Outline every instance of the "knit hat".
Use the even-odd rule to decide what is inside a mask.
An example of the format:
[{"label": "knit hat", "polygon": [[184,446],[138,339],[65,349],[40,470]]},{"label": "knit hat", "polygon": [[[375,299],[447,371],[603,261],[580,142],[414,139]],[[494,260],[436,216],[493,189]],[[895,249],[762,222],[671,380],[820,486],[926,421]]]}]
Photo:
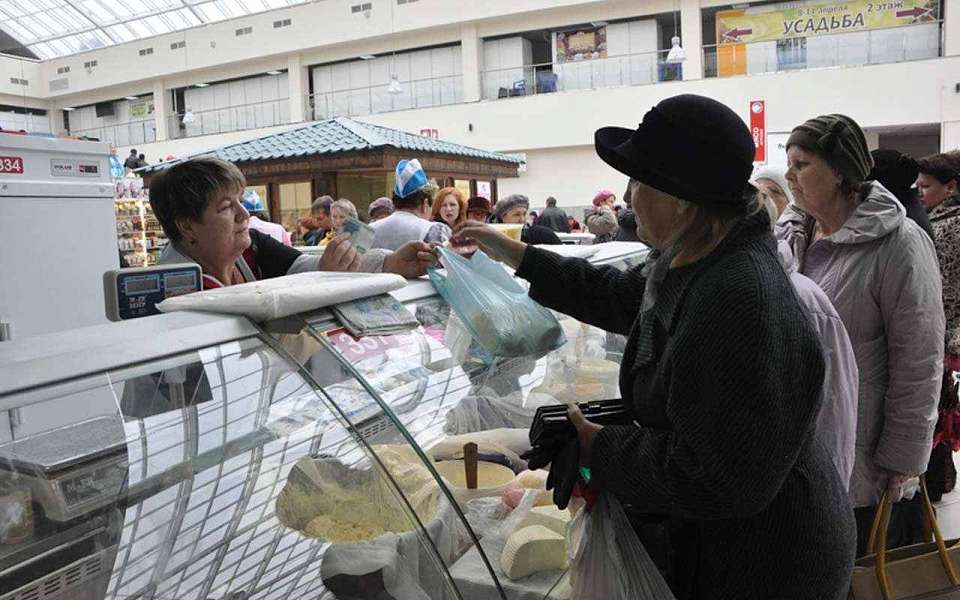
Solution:
[{"label": "knit hat", "polygon": [[484,212],[487,216],[491,213],[490,201],[484,197],[476,196],[469,199],[467,208],[467,212],[476,211]]},{"label": "knit hat", "polygon": [[755,184],[760,179],[767,179],[776,183],[783,191],[790,205],[795,204],[795,199],[793,194],[786,179],[786,169],[782,167],[772,166],[763,166],[755,171],[750,182]]},{"label": "knit hat", "polygon": [[259,195],[255,190],[248,189],[243,192],[241,202],[242,206],[250,213],[265,211],[264,205]]},{"label": "knit hat", "polygon": [[900,192],[907,192],[915,182],[919,174],[919,168],[917,162],[910,156],[891,149],[873,150],[871,155],[874,165],[867,179],[878,181],[890,191],[895,193]]},{"label": "knit hat", "polygon": [[615,195],[612,191],[604,189],[600,189],[594,197],[592,201],[593,205],[597,207],[601,206],[608,198]]},{"label": "knit hat", "polygon": [[835,170],[849,182],[856,185],[863,182],[867,177],[873,164],[862,129],[852,118],[839,114],[831,114],[816,117],[807,121],[794,129],[787,141],[787,150],[793,145],[798,145],[819,155]]},{"label": "knit hat", "polygon": [[518,194],[512,194],[497,202],[493,209],[493,219],[497,222],[501,222],[503,218],[507,213],[516,208],[521,206],[529,210],[529,200],[526,196]]},{"label": "knit hat", "polygon": [[391,199],[386,197],[380,197],[373,201],[368,208],[368,216],[373,217],[376,212],[385,212],[390,215],[394,212],[395,208]]},{"label": "knit hat", "polygon": [[659,190],[684,200],[726,212],[743,213],[751,206],[751,200],[745,192],[751,187],[749,181],[756,149],[753,138],[743,120],[732,110],[718,101],[700,95],[684,94],[664,100],[647,112],[636,130],[613,127],[600,128],[595,134],[595,148],[601,159],[618,171]]},{"label": "knit hat", "polygon": [[405,198],[428,186],[429,182],[426,174],[421,165],[417,159],[410,160],[402,160],[398,162],[395,173],[395,186],[394,190],[397,196],[401,198]]}]

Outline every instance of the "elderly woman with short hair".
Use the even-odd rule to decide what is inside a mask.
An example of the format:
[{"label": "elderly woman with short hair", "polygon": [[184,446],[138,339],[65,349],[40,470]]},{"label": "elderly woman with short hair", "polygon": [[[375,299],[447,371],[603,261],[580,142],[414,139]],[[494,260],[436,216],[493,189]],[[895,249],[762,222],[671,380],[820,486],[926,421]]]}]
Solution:
[{"label": "elderly woman with short hair", "polygon": [[[858,556],[866,553],[867,540],[881,494],[887,489],[897,499],[916,488],[916,476],[924,472],[930,453],[940,388],[944,327],[940,279],[933,243],[917,224],[906,218],[905,209],[891,192],[875,181],[865,181],[873,163],[860,125],[847,116],[834,114],[816,117],[795,128],[787,141],[788,179],[798,209],[788,208],[780,220],[776,236],[789,243],[799,265],[799,271],[817,283],[831,301],[843,321],[852,342],[859,372],[858,418],[854,468],[850,489],[858,526]],[[911,543],[916,539],[906,526],[918,513],[915,504],[897,503],[892,513],[893,531],[905,531],[905,539],[887,538],[892,546]]]},{"label": "elderly woman with short hair", "polygon": [[621,366],[620,392],[632,415],[624,424],[602,426],[588,422],[578,410],[569,410],[578,435],[557,453],[544,449],[531,456],[531,465],[550,464],[555,503],[565,507],[583,464],[591,469],[589,488],[612,495],[630,507],[640,531],[659,529],[669,551],[667,579],[678,598],[838,600],[847,596],[854,551],[854,521],[844,486],[823,445],[813,437],[825,371],[820,343],[779,262],[768,214],[760,208],[749,180],[755,148],[750,132],[736,113],[710,98],[686,94],[664,100],[645,115],[637,131],[607,127],[596,132],[595,147],[602,160],[631,178],[630,200],[637,217],[639,237],[661,251],[657,260],[624,272],[521,244],[478,224],[467,224],[454,243],[476,243],[517,269],[517,275],[530,281],[530,296],[545,305],[611,332],[629,335]]},{"label": "elderly woman with short hair", "polygon": [[527,220],[530,203],[528,196],[517,194],[511,194],[502,199],[495,204],[490,219],[490,223],[516,224],[523,225],[521,233],[521,241],[528,244],[536,244],[558,245],[562,243],[556,233],[546,227],[529,224]]},{"label": "elderly woman with short hair", "polygon": [[159,264],[194,262],[202,267],[204,289],[210,289],[311,270],[389,272],[411,277],[421,276],[433,261],[429,245],[419,242],[407,244],[395,252],[369,251],[361,257],[348,239],[337,239],[329,243],[320,258],[303,254],[258,231],[249,229],[249,214],[240,202],[246,185],[245,178],[236,166],[229,162],[213,158],[196,158],[181,162],[156,175],[151,183],[150,204],[170,242],[161,254]]}]

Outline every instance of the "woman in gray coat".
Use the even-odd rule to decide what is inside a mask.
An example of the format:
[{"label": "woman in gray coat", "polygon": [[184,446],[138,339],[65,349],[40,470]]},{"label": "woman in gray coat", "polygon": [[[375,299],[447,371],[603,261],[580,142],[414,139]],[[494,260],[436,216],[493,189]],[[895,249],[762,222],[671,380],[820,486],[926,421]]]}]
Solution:
[{"label": "woman in gray coat", "polygon": [[[789,169],[786,176],[797,203],[786,210],[780,221],[776,235],[791,245],[801,272],[816,282],[829,297],[843,321],[853,345],[859,371],[859,398],[855,464],[849,488],[858,524],[858,555],[862,555],[880,496],[885,488],[895,494],[894,500],[913,495],[916,476],[925,470],[930,452],[940,390],[940,368],[943,356],[944,322],[940,278],[933,244],[920,227],[905,217],[905,209],[880,183],[863,181],[873,165],[859,124],[844,115],[828,115],[814,118],[793,130],[787,145]],[[907,518],[903,505],[894,509],[893,520]]]}]

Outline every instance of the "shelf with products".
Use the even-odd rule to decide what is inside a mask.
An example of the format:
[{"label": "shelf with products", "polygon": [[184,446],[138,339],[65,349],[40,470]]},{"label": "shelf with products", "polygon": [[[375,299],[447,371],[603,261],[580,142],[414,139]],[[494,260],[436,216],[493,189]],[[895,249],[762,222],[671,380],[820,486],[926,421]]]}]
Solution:
[{"label": "shelf with products", "polygon": [[115,182],[115,210],[117,221],[118,246],[123,262],[122,266],[131,267],[149,266],[157,263],[159,251],[167,244],[167,239],[150,206],[148,190],[144,188],[141,178],[121,178]]}]

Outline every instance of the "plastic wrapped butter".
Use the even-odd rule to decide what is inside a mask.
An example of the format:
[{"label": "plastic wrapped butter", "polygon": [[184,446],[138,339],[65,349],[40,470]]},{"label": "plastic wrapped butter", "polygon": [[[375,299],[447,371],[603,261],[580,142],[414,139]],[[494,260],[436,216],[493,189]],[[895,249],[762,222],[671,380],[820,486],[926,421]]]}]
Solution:
[{"label": "plastic wrapped butter", "polygon": [[527,527],[523,527],[514,532],[507,540],[501,555],[500,564],[507,577],[512,580],[519,579],[543,571],[562,569],[566,562],[565,538],[540,524]]},{"label": "plastic wrapped butter", "polygon": [[562,536],[565,536],[567,526],[571,518],[570,513],[566,510],[559,509],[555,506],[551,505],[549,506],[537,506],[531,509],[519,526],[521,528],[537,525],[545,527]]}]

